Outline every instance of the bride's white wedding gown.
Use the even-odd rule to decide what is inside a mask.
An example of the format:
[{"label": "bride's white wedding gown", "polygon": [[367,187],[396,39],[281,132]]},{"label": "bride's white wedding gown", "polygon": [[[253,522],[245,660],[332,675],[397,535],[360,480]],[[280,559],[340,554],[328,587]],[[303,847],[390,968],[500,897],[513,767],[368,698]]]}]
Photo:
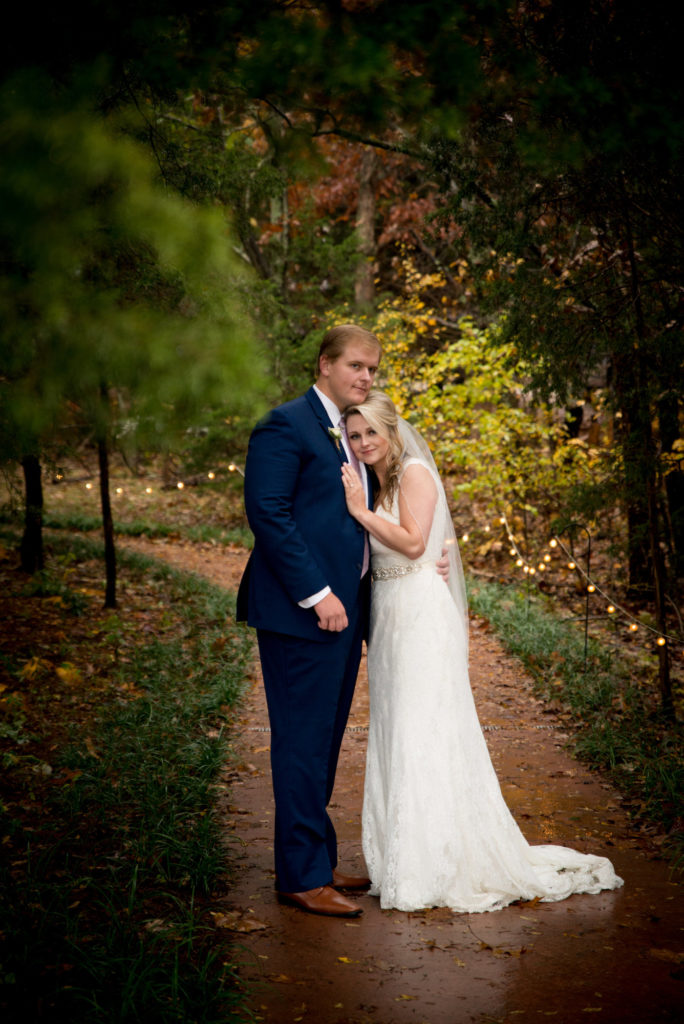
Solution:
[{"label": "bride's white wedding gown", "polygon": [[[446,501],[439,483],[440,496],[425,554],[414,562],[371,538],[373,576],[368,667],[370,692],[370,723],[363,811],[363,848],[372,883],[371,893],[380,897],[381,907],[406,911],[445,906],[457,912],[495,911],[517,900],[559,901],[575,893],[595,893],[623,885],[608,859],[553,845],[530,846],[520,831],[503,798],[478,719],[469,682],[466,626],[449,589],[435,570],[445,535]],[[397,495],[392,511],[376,510],[389,521],[399,522]]]}]

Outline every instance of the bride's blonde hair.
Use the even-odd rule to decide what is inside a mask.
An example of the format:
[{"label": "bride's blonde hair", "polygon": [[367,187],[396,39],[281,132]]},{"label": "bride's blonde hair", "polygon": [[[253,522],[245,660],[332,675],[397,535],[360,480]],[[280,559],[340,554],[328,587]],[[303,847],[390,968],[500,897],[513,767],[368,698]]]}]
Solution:
[{"label": "bride's blonde hair", "polygon": [[377,497],[377,502],[389,509],[398,489],[404,446],[399,433],[397,411],[391,399],[384,392],[372,390],[363,404],[347,407],[344,411],[345,424],[350,415],[357,413],[361,415],[372,428],[389,443],[386,478]]}]

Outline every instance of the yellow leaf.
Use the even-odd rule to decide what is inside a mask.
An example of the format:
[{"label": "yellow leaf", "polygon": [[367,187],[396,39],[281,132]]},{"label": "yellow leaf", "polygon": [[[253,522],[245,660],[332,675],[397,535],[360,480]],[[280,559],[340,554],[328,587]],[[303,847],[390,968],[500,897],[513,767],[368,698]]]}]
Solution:
[{"label": "yellow leaf", "polygon": [[39,671],[50,668],[51,667],[50,663],[38,657],[31,658],[27,663],[26,662],[20,671],[20,676],[24,679],[33,679]]},{"label": "yellow leaf", "polygon": [[340,956],[337,958],[339,962],[350,964],[354,962],[351,958],[344,956]]},{"label": "yellow leaf", "polygon": [[61,666],[57,667],[56,672],[59,678],[66,684],[72,686],[78,685],[81,681],[81,675],[79,669],[75,666],[69,663],[65,663]]},{"label": "yellow leaf", "polygon": [[395,1001],[410,1001],[415,1000],[418,998],[415,996],[403,994],[395,998]]}]

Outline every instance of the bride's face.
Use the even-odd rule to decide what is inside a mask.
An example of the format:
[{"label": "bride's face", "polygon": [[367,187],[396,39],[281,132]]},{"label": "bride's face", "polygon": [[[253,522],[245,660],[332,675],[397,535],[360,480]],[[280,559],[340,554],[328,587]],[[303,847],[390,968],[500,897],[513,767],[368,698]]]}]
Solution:
[{"label": "bride's face", "polygon": [[377,466],[384,463],[389,450],[389,441],[376,431],[364,418],[361,414],[355,413],[346,419],[347,434],[352,449],[359,461],[371,466]]}]

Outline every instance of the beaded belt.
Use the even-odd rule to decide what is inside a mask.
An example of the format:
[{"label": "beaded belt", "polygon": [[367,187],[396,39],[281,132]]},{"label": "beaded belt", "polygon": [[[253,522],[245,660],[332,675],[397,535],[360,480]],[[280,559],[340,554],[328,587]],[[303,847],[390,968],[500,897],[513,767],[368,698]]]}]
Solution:
[{"label": "beaded belt", "polygon": [[372,580],[387,580],[399,578],[421,569],[426,563],[420,563],[416,564],[404,564],[392,566],[372,568]]}]

